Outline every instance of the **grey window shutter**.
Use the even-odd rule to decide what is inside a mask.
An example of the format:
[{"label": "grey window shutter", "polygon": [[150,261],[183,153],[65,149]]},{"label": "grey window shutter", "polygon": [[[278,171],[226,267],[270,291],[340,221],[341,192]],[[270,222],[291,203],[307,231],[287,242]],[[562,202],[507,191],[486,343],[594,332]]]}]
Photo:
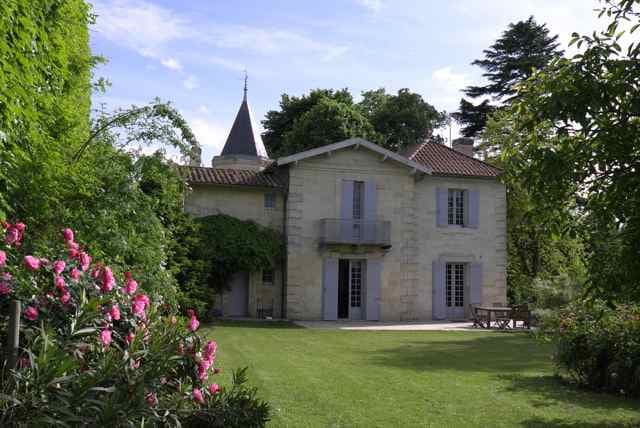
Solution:
[{"label": "grey window shutter", "polygon": [[344,242],[348,242],[353,239],[353,223],[350,221],[353,217],[353,202],[354,182],[350,180],[343,180],[342,183],[341,202],[340,211],[340,237]]},{"label": "grey window shutter", "polygon": [[467,226],[471,228],[478,228],[479,220],[479,195],[477,191],[472,190],[467,192],[468,193],[467,200],[468,222]]},{"label": "grey window shutter", "polygon": [[378,260],[367,260],[366,265],[366,320],[375,321],[379,321],[380,301],[381,276],[382,266],[382,262]]},{"label": "grey window shutter", "polygon": [[338,290],[338,260],[335,258],[326,258],[324,261],[323,276],[323,320],[337,320]]},{"label": "grey window shutter", "polygon": [[365,223],[363,224],[364,238],[365,242],[376,242],[376,225],[375,221],[377,217],[377,190],[375,181],[366,181],[364,184],[364,216]]},{"label": "grey window shutter", "polygon": [[476,305],[482,304],[482,294],[483,272],[482,263],[470,263],[470,283],[470,303]]},{"label": "grey window shutter", "polygon": [[438,261],[433,261],[432,268],[432,318],[436,320],[446,319],[445,294],[445,263]]},{"label": "grey window shutter", "polygon": [[436,221],[438,227],[447,227],[448,221],[448,189],[444,188],[436,188]]},{"label": "grey window shutter", "polygon": [[342,183],[341,204],[340,211],[341,215],[341,219],[352,219],[353,215],[353,196],[354,182],[350,180],[343,180]]}]

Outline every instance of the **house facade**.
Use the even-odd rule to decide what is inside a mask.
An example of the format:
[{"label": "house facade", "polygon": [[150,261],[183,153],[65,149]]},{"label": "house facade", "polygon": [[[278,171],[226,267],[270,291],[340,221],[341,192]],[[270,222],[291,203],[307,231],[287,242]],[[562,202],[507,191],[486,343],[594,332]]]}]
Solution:
[{"label": "house facade", "polygon": [[404,154],[394,153],[363,139],[351,139],[277,159],[269,159],[256,128],[245,96],[222,153],[212,161],[212,167],[186,167],[187,178],[193,190],[185,199],[185,210],[197,216],[222,213],[253,221],[282,232],[286,245],[286,256],[270,271],[237,273],[231,282],[229,291],[216,303],[223,315],[258,317],[267,314],[277,317],[312,320],[459,320],[469,316],[469,304],[506,303],[506,194],[504,185],[499,181],[500,170],[463,153],[435,142],[426,141]]}]

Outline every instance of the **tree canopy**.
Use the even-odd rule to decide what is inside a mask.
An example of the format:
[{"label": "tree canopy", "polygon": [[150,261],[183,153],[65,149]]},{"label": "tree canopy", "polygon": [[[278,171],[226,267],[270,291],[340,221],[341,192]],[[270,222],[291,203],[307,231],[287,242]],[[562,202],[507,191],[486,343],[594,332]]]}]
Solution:
[{"label": "tree canopy", "polygon": [[277,157],[335,142],[352,137],[359,137],[368,139],[394,151],[402,150],[431,136],[434,129],[444,124],[446,115],[424,101],[421,96],[406,89],[401,89],[396,95],[388,94],[382,89],[363,92],[361,102],[355,104],[349,90],[316,89],[305,95],[298,97],[283,94],[280,103],[280,110],[269,111],[263,123],[265,130],[263,137],[266,146],[271,156]]},{"label": "tree canopy", "polygon": [[[512,174],[520,176],[526,186],[536,192],[546,210],[549,227],[559,232],[584,235],[589,289],[592,294],[612,299],[640,299],[640,265],[637,261],[640,248],[640,106],[640,45],[633,36],[640,26],[640,3],[636,0],[607,1],[599,15],[610,20],[605,29],[590,35],[574,34],[573,41],[581,51],[572,59],[556,58],[542,71],[537,71],[523,84],[510,109],[511,121],[501,131],[510,136],[501,147],[502,159],[510,159]],[[569,227],[564,227],[562,212],[571,198],[577,202],[574,212],[575,220]]]},{"label": "tree canopy", "polygon": [[[527,20],[509,24],[507,30],[487,49],[483,50],[484,58],[475,60],[471,63],[484,69],[483,77],[489,82],[481,86],[468,86],[463,92],[471,98],[490,97],[495,101],[502,102],[509,102],[517,93],[516,84],[527,79],[535,69],[542,69],[552,60],[562,55],[563,51],[558,48],[557,35],[551,37],[545,24],[538,24],[532,15]],[[453,114],[454,118],[463,125],[462,134],[467,137],[475,137],[483,130],[487,119],[487,115],[495,108],[486,99],[477,106],[462,98],[459,111]]]}]

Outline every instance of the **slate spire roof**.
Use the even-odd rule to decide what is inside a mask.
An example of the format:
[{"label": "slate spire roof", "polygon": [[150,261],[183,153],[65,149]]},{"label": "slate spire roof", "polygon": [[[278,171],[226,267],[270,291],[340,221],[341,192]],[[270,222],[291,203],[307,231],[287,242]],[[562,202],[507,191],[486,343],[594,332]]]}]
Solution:
[{"label": "slate spire roof", "polygon": [[266,149],[259,133],[247,100],[247,96],[246,77],[245,80],[244,95],[243,100],[220,156],[227,156],[225,155],[256,157],[268,159],[268,155]]}]

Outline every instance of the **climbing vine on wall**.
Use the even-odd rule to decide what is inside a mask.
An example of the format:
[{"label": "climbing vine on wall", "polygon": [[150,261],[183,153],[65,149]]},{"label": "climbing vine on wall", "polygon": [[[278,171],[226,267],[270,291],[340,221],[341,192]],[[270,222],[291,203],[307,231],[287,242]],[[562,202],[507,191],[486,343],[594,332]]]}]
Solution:
[{"label": "climbing vine on wall", "polygon": [[177,261],[182,267],[177,276],[181,291],[181,306],[192,307],[204,314],[216,293],[220,293],[226,289],[233,273],[244,271],[250,272],[273,268],[284,254],[283,236],[278,232],[251,221],[244,221],[234,217],[220,214],[196,219],[184,228],[179,238],[184,249],[183,260]]}]

